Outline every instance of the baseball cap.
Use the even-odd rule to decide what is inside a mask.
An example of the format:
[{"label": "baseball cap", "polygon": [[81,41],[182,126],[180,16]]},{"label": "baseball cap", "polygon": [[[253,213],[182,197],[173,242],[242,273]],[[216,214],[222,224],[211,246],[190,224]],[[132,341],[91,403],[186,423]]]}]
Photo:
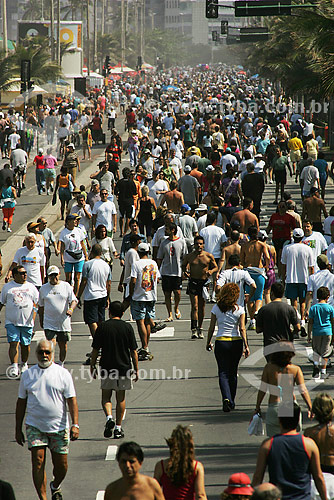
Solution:
[{"label": "baseball cap", "polygon": [[75,150],[75,147],[73,143],[69,143],[67,147],[70,148],[70,147],[74,149],[72,150]]},{"label": "baseball cap", "polygon": [[73,216],[75,216],[75,219],[79,219],[82,217],[77,213],[72,213]]},{"label": "baseball cap", "polygon": [[202,203],[202,204],[199,205],[197,209],[199,211],[206,211],[208,209],[207,205]]},{"label": "baseball cap", "polygon": [[145,243],[140,243],[137,250],[139,254],[140,253],[148,253],[150,252],[150,248],[149,244]]},{"label": "baseball cap", "polygon": [[44,149],[43,151],[43,148],[39,148],[38,151],[38,153],[43,153]]},{"label": "baseball cap", "polygon": [[190,149],[190,151],[196,153],[197,151],[197,147],[196,146],[192,146]]},{"label": "baseball cap", "polygon": [[30,231],[30,230],[39,226],[39,223],[35,222],[30,222],[27,226],[27,230]]},{"label": "baseball cap", "polygon": [[80,194],[81,192],[81,190],[77,187],[73,189],[72,194]]},{"label": "baseball cap", "polygon": [[95,179],[94,178],[91,182],[91,185],[99,185],[99,181]]},{"label": "baseball cap", "polygon": [[329,263],[328,257],[326,255],[322,254],[320,254],[317,258],[317,262],[318,264],[320,263],[324,263],[322,264],[328,265]]},{"label": "baseball cap", "polygon": [[300,228],[295,228],[293,231],[293,237],[302,238],[304,237],[304,231]]},{"label": "baseball cap", "polygon": [[70,214],[66,216],[66,221],[71,220],[75,220],[77,219],[76,215],[72,214]]},{"label": "baseball cap", "polygon": [[183,172],[191,172],[191,167],[189,165],[185,165],[183,170],[185,171]]},{"label": "baseball cap", "polygon": [[57,266],[53,265],[48,268],[47,273],[48,276],[52,274],[59,274],[60,272],[59,268]]},{"label": "baseball cap", "polygon": [[261,238],[268,238],[268,235],[266,231],[264,230],[260,230],[258,233],[258,237]]},{"label": "baseball cap", "polygon": [[253,491],[254,491],[251,485],[251,481],[248,475],[244,473],[240,472],[231,475],[228,482],[228,487],[224,491],[224,493],[238,495],[252,495]]},{"label": "baseball cap", "polygon": [[214,171],[214,169],[213,165],[209,164],[206,168],[207,171]]},{"label": "baseball cap", "polygon": [[181,206],[181,210],[186,211],[190,211],[191,209],[191,208],[188,204],[184,204]]},{"label": "baseball cap", "polygon": [[229,147],[227,147],[225,151],[226,153],[230,153],[231,152],[231,148]]}]

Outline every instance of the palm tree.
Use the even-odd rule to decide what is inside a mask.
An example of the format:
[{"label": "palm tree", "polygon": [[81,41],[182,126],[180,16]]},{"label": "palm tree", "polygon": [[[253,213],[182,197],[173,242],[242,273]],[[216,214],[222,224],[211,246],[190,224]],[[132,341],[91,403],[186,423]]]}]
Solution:
[{"label": "palm tree", "polygon": [[20,75],[21,60],[27,59],[31,61],[31,80],[38,84],[42,84],[51,81],[56,81],[62,75],[61,67],[56,63],[51,61],[50,51],[47,38],[41,37],[37,37],[28,40],[24,45],[22,44],[17,45],[11,60],[13,73]]},{"label": "palm tree", "polygon": [[41,10],[42,12],[41,4],[41,0],[27,0],[26,4],[25,2],[24,13],[22,19],[25,20],[39,20],[41,16]]}]

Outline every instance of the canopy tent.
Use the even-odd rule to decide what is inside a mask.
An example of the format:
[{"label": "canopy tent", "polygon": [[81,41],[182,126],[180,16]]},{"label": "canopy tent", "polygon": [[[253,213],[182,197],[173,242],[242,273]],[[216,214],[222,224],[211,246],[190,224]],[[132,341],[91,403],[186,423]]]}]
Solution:
[{"label": "canopy tent", "polygon": [[130,68],[130,67],[124,65],[122,71],[121,64],[119,64],[114,67],[109,69],[108,73],[111,74],[118,74],[130,72],[135,72],[135,70]]},{"label": "canopy tent", "polygon": [[154,70],[154,67],[148,63],[143,63],[141,67],[142,70],[147,70],[149,71]]}]

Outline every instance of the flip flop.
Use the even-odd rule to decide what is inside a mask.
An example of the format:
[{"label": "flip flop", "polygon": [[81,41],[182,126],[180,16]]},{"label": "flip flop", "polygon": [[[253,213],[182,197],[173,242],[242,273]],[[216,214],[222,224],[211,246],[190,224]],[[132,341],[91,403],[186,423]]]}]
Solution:
[{"label": "flip flop", "polygon": [[176,312],[175,310],[175,316],[177,320],[179,320],[183,317],[182,316],[180,311]]},{"label": "flip flop", "polygon": [[166,319],[165,322],[173,322],[173,318],[170,317]]}]

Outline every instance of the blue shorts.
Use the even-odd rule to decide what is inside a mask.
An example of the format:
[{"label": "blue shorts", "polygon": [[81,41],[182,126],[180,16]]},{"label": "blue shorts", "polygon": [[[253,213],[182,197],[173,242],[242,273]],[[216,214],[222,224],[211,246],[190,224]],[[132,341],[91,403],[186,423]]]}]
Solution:
[{"label": "blue shorts", "polygon": [[149,318],[150,319],[154,319],[155,317],[155,301],[139,301],[131,300],[131,314],[134,320],[140,320]]},{"label": "blue shorts", "polygon": [[306,296],[307,289],[307,285],[303,283],[286,283],[285,295],[287,299],[295,299],[300,298],[298,299],[304,300]]},{"label": "blue shorts", "polygon": [[85,261],[83,260],[72,263],[66,262],[65,261],[64,269],[65,273],[70,273],[74,270],[76,272],[82,273],[83,266]]},{"label": "blue shorts", "polygon": [[[262,300],[265,283],[265,278],[263,275],[253,271],[247,269],[251,277],[255,282],[256,286],[256,289],[253,295],[249,300],[250,302],[254,302],[258,300]],[[249,285],[245,285],[245,293],[249,294],[250,292],[251,287]]]},{"label": "blue shorts", "polygon": [[33,331],[33,327],[20,326],[16,326],[12,324],[6,324],[5,327],[7,331],[7,338],[8,342],[19,342],[23,345],[27,346],[30,345],[32,337]]}]

